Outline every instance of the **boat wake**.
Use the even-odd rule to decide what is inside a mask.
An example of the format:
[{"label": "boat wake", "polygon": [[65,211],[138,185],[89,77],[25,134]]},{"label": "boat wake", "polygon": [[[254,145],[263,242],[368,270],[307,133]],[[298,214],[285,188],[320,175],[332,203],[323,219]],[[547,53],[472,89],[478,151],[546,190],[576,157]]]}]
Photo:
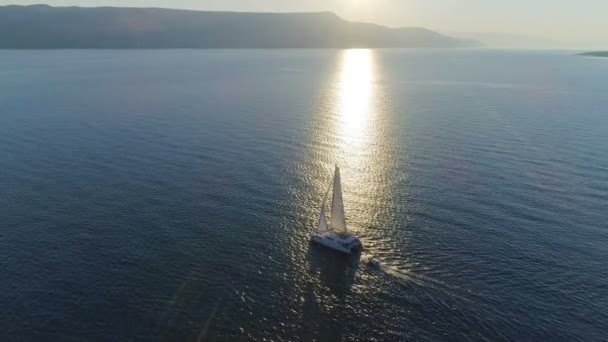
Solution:
[{"label": "boat wake", "polygon": [[413,272],[387,263],[382,261],[370,254],[361,255],[361,265],[365,266],[368,272],[380,272],[393,278],[425,288],[431,288],[444,293],[449,296],[456,296],[460,297],[458,294],[462,292],[464,289],[458,286],[451,285],[440,280],[424,275]]}]

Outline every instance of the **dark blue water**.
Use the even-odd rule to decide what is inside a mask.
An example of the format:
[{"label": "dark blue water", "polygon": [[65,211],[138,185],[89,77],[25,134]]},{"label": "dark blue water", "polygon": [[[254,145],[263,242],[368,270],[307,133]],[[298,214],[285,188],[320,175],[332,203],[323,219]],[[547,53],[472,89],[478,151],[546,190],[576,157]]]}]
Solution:
[{"label": "dark blue water", "polygon": [[[56,341],[343,340],[474,340],[597,341],[607,338],[608,314],[608,60],[584,58],[565,52],[459,51],[414,50],[346,51],[331,50],[211,51],[2,51],[0,57],[0,341]],[[341,166],[348,228],[362,237],[367,250],[358,258],[341,257],[307,242],[317,222],[323,195],[331,179],[334,162]],[[364,264],[370,257],[381,262],[381,269],[370,269]]]}]

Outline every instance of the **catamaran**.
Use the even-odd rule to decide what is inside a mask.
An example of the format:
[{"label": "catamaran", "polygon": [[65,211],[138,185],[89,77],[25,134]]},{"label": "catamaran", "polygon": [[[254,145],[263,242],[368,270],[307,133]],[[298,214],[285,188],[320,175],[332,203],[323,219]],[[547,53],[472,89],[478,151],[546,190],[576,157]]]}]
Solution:
[{"label": "catamaran", "polygon": [[351,253],[363,247],[360,239],[356,236],[350,235],[347,230],[346,225],[339,167],[336,164],[333,182],[333,191],[330,222],[327,222],[325,210],[325,206],[329,192],[329,188],[324,197],[319,220],[316,232],[312,234],[312,241],[341,252]]}]

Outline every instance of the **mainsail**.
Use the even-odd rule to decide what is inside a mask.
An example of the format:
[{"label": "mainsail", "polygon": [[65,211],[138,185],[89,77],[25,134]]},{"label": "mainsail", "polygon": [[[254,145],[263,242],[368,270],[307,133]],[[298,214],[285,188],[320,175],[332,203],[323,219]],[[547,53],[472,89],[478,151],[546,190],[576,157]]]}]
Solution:
[{"label": "mainsail", "polygon": [[326,203],[329,191],[329,188],[328,188],[324,197],[319,221],[317,230],[320,235],[329,231],[329,228],[327,224],[325,211]]},{"label": "mainsail", "polygon": [[335,233],[344,235],[347,234],[344,209],[341,186],[340,171],[336,164],[333,186],[333,192],[331,214],[331,225],[332,229]]}]

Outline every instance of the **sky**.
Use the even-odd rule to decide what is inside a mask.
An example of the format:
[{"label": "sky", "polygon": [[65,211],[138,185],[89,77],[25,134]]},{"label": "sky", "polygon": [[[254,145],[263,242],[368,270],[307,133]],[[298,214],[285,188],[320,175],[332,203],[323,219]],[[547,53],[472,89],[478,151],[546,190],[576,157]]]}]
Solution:
[{"label": "sky", "polygon": [[463,35],[483,33],[509,33],[516,38],[520,35],[531,36],[532,40],[553,43],[557,47],[587,48],[596,47],[608,48],[608,0],[219,0],[41,0],[37,1],[19,0],[0,0],[0,5],[44,3],[55,6],[116,6],[157,7],[210,10],[285,12],[331,11],[348,20],[370,22],[393,27],[419,26],[454,35]]}]

